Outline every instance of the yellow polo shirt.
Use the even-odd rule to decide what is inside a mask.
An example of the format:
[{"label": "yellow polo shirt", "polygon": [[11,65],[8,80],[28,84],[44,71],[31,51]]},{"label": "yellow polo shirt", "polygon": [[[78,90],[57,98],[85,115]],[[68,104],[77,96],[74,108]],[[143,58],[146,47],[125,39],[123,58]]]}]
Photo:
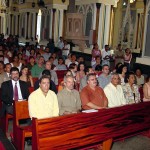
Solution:
[{"label": "yellow polo shirt", "polygon": [[52,117],[60,115],[59,114],[59,110],[57,97],[55,93],[53,91],[49,90],[46,96],[43,93],[39,87],[37,90],[30,94],[28,101],[29,108],[29,112],[30,118],[34,117],[39,119],[48,118]]}]

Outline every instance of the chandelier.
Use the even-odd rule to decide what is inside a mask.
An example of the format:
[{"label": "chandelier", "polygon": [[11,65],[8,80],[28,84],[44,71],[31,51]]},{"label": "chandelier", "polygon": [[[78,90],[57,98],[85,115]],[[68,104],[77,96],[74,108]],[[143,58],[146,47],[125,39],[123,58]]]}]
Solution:
[{"label": "chandelier", "polygon": [[137,0],[124,0],[123,2],[123,6],[125,6],[129,3],[131,3],[131,4],[135,2]]}]

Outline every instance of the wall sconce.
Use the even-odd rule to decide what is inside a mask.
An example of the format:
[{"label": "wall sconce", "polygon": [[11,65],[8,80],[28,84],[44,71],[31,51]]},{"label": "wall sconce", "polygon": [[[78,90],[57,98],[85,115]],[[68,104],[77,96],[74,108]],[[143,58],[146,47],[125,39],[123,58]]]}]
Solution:
[{"label": "wall sconce", "polygon": [[35,2],[32,2],[32,6],[34,9],[35,5]]},{"label": "wall sconce", "polygon": [[13,11],[16,11],[16,7],[13,7]]}]

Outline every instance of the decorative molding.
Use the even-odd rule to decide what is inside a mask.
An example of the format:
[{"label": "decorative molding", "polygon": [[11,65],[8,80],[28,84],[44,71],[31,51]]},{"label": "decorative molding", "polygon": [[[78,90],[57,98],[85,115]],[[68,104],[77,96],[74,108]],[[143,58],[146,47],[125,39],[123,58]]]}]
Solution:
[{"label": "decorative molding", "polygon": [[76,0],[75,5],[82,5],[94,3],[101,3],[107,5],[116,5],[116,3],[120,0]]}]

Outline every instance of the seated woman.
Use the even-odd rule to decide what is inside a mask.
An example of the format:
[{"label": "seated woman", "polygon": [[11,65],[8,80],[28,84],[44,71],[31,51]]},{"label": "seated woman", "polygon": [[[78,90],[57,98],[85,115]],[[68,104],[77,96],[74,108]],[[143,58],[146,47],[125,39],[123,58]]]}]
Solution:
[{"label": "seated woman", "polygon": [[140,94],[138,88],[138,87],[135,83],[135,74],[133,72],[129,72],[129,73],[125,75],[125,85],[122,86],[123,88],[124,95],[127,102],[127,104],[138,103],[140,102]]},{"label": "seated woman", "polygon": [[124,59],[124,63],[127,67],[128,71],[130,71],[130,65],[132,58],[132,54],[130,49],[128,47],[125,51]]},{"label": "seated woman", "polygon": [[61,56],[58,60],[58,65],[55,65],[57,66],[53,69],[56,70],[67,70],[67,69],[66,65],[65,65],[62,57]]},{"label": "seated woman", "polygon": [[71,63],[69,66],[69,70],[70,70],[74,78],[76,77],[77,67],[77,65],[75,63]]},{"label": "seated woman", "polygon": [[150,73],[146,79],[146,82],[143,87],[143,91],[144,95],[143,101],[150,101]]},{"label": "seated woman", "polygon": [[16,56],[13,56],[13,60],[12,63],[10,63],[12,67],[17,67],[19,69],[19,73],[22,67],[22,63],[18,61],[20,60],[19,59],[18,55],[14,55]]},{"label": "seated woman", "polygon": [[30,87],[34,87],[33,82],[32,76],[30,74],[29,76],[28,67],[27,66],[23,66],[21,69],[20,74],[20,80],[27,82],[28,86]]},{"label": "seated woman", "polygon": [[91,65],[93,66],[96,62],[95,58],[97,57],[95,56],[99,56],[101,59],[101,52],[97,43],[96,42],[93,46],[92,53],[92,58]]},{"label": "seated woman", "polygon": [[23,64],[24,65],[26,65],[26,62],[24,58],[23,59],[23,54],[22,53],[18,53],[19,62]]},{"label": "seated woman", "polygon": [[144,75],[143,77],[141,69],[138,68],[138,70],[137,68],[135,72],[137,84],[140,88],[141,87],[144,85]]},{"label": "seated woman", "polygon": [[78,65],[76,76],[76,83],[79,84],[81,79],[85,76],[85,64],[82,62],[79,64]]},{"label": "seated woman", "polygon": [[124,79],[127,72],[127,66],[125,65],[121,65],[118,69],[119,76],[121,81],[121,85],[124,85],[125,84]]}]

